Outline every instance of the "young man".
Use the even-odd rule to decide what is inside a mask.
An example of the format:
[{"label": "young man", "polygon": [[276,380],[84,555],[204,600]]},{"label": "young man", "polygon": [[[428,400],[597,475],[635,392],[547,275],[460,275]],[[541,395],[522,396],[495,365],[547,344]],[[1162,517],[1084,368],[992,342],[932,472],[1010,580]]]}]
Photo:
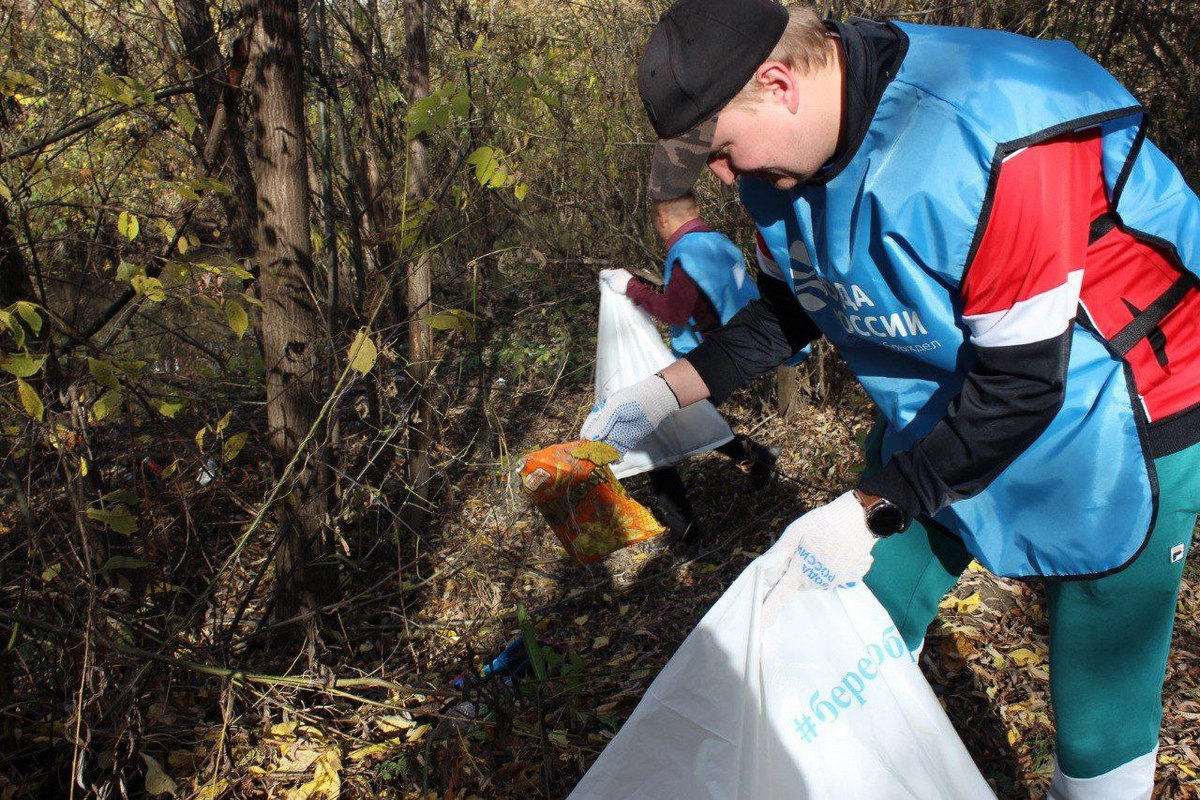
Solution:
[{"label": "young man", "polygon": [[867,448],[874,464],[856,489],[796,520],[791,532],[823,559],[834,584],[863,574],[912,647],[918,647],[942,597],[973,556],[998,576],[1045,580],[1051,636],[1051,689],[1056,721],[1056,765],[1051,798],[1099,800],[1151,797],[1163,681],[1178,589],[1200,502],[1200,242],[1200,200],[1145,134],[1146,112],[1108,73],[1067,43],[1038,41],[1006,33],[861,21],[822,24],[809,8],[785,9],[770,0],[680,0],[658,22],[639,67],[639,89],[660,141],[651,186],[662,196],[693,180],[706,163],[726,183],[736,182],[758,229],[762,297],[664,372],[613,396],[584,426],[591,437],[627,443],[677,407],[707,396],[717,402],[819,334],[833,342],[877,405],[883,422]]},{"label": "young man", "polygon": [[[713,230],[701,217],[695,197],[690,193],[654,203],[653,225],[666,250],[662,291],[622,269],[601,270],[601,278],[616,292],[624,295],[655,318],[669,326],[671,348],[676,357],[688,354],[702,341],[705,334],[729,320],[750,301],[758,298],[758,290],[748,274],[741,250],[723,234]],[[672,534],[692,542],[703,536],[677,468],[670,466],[649,471],[649,479],[663,520]],[[739,434],[716,449],[751,475],[755,489],[762,489],[769,483],[776,457],[772,450]]]}]

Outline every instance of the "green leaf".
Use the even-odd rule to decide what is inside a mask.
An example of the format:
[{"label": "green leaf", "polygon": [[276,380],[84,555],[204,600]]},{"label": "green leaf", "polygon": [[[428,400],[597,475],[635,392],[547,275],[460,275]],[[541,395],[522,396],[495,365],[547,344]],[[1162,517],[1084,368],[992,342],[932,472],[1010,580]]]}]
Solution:
[{"label": "green leaf", "polygon": [[451,100],[451,105],[455,115],[462,118],[469,116],[471,109],[471,98],[465,91],[455,94]]},{"label": "green leaf", "polygon": [[232,410],[230,410],[219,420],[215,428],[215,432],[218,436],[225,430],[232,418]]},{"label": "green leaf", "polygon": [[19,378],[28,378],[39,372],[47,357],[35,358],[27,353],[15,353],[6,355],[0,362],[0,368],[9,373]]},{"label": "green leaf", "polygon": [[236,335],[238,339],[241,339],[247,331],[249,322],[247,313],[244,307],[236,301],[231,299],[226,299],[224,306],[225,316],[230,328]]},{"label": "green leaf", "polygon": [[0,325],[6,328],[12,333],[18,348],[24,348],[25,344],[25,330],[18,322],[14,315],[7,311],[0,309]]},{"label": "green leaf", "polygon": [[170,401],[164,400],[159,403],[157,410],[164,417],[170,419],[174,419],[179,410],[183,408],[184,403],[181,401]]},{"label": "green leaf", "polygon": [[510,176],[508,168],[502,164],[498,164],[485,184],[489,188],[499,188],[507,184]]},{"label": "green leaf", "polygon": [[140,503],[141,498],[127,489],[119,489],[107,493],[100,498],[101,502],[107,505],[119,504],[136,505]]},{"label": "green leaf", "polygon": [[180,105],[175,111],[175,116],[186,135],[190,137],[197,127],[197,119],[186,105]]},{"label": "green leaf", "polygon": [[105,361],[96,358],[88,357],[88,364],[89,371],[98,384],[107,388],[116,390],[120,390],[120,382],[118,377],[111,364]]},{"label": "green leaf", "polygon": [[0,179],[0,198],[10,203],[13,199],[13,196],[8,186]]},{"label": "green leaf", "polygon": [[176,183],[173,187],[176,192],[183,201],[197,202],[201,199],[199,194],[189,186],[183,183]]},{"label": "green leaf", "polygon": [[108,417],[111,413],[119,408],[123,401],[123,392],[113,389],[107,389],[92,405],[91,411],[94,421],[98,422]]},{"label": "green leaf", "polygon": [[185,255],[190,247],[190,242],[186,236],[180,236],[176,242],[176,247],[181,255]]},{"label": "green leaf", "polygon": [[148,562],[143,561],[132,557],[120,555],[116,555],[109,558],[101,568],[104,572],[119,569],[139,569],[148,566]]},{"label": "green leaf", "polygon": [[204,449],[204,442],[208,429],[209,428],[206,426],[198,430],[194,438],[198,449],[202,452]]},{"label": "green leaf", "polygon": [[50,566],[43,570],[40,576],[42,581],[48,583],[52,581],[61,573],[63,566],[61,561]]},{"label": "green leaf", "polygon": [[121,261],[118,266],[116,273],[117,279],[123,281],[130,281],[135,275],[140,274],[142,270],[139,265],[125,261]]},{"label": "green leaf", "polygon": [[373,367],[376,362],[378,354],[377,348],[366,328],[360,330],[350,348],[348,356],[350,367],[363,375],[367,374]]},{"label": "green leaf", "polygon": [[529,89],[533,82],[526,74],[519,74],[514,76],[510,83],[511,90],[515,93],[522,93]]},{"label": "green leaf", "polygon": [[38,310],[38,306],[34,303],[27,301],[18,301],[13,305],[14,309],[24,322],[33,332],[36,335],[40,334],[43,322]]},{"label": "green leaf", "polygon": [[524,200],[527,195],[529,188],[528,184],[519,181],[514,188],[514,196],[519,202]]},{"label": "green leaf", "polygon": [[117,224],[119,233],[130,241],[132,241],[138,236],[140,229],[140,224],[137,216],[131,214],[127,211],[122,211],[119,215]]},{"label": "green leaf", "polygon": [[137,531],[138,527],[136,519],[125,505],[118,504],[112,510],[90,509],[86,511],[87,517],[103,524],[110,529],[116,532],[128,535]]},{"label": "green leaf", "polygon": [[20,378],[17,379],[18,389],[18,394],[21,404],[28,415],[40,422],[43,420],[44,410],[44,406],[40,398],[35,390],[30,385]]},{"label": "green leaf", "polygon": [[237,457],[237,456],[243,448],[248,438],[248,432],[243,432],[234,435],[225,441],[222,450],[222,459],[223,463],[228,463]]},{"label": "green leaf", "polygon": [[517,608],[517,618],[520,631],[531,666],[537,679],[544,682],[547,678],[547,674],[543,654],[537,640],[524,605],[520,603]]},{"label": "green leaf", "polygon": [[112,101],[126,105],[132,105],[135,101],[135,96],[128,83],[105,73],[97,73],[97,92],[102,96]]},{"label": "green leaf", "polygon": [[489,146],[482,146],[473,151],[467,158],[466,163],[474,166],[476,179],[482,185],[487,186],[499,164],[495,149]]}]

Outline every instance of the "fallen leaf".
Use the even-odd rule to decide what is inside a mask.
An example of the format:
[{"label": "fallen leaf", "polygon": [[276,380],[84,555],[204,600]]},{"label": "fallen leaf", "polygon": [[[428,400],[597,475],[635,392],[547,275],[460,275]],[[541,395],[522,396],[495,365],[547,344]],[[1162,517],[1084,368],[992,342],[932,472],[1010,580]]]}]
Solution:
[{"label": "fallen leaf", "polygon": [[177,783],[165,773],[157,760],[150,756],[143,753],[141,756],[147,767],[145,782],[146,792],[151,795],[174,794],[178,788]]},{"label": "fallen leaf", "polygon": [[1027,648],[1018,648],[1008,653],[1008,658],[1015,664],[1023,667],[1042,664],[1043,660],[1042,656]]},{"label": "fallen leaf", "polygon": [[313,779],[299,787],[289,791],[286,796],[286,800],[313,800],[318,797],[323,797],[327,800],[338,800],[340,793],[340,781],[341,759],[340,750],[335,747],[330,747],[323,750],[315,763],[315,769]]}]

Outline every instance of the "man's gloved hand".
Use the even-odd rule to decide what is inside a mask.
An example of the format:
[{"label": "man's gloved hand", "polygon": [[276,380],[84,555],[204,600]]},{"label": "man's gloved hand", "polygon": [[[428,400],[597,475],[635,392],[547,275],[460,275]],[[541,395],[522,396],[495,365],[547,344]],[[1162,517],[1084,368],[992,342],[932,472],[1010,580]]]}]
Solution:
[{"label": "man's gloved hand", "polygon": [[614,393],[593,408],[584,423],[581,432],[582,438],[604,442],[616,447],[622,456],[655,430],[663,420],[680,407],[675,394],[663,378],[656,374]]},{"label": "man's gloved hand", "polygon": [[871,550],[879,539],[868,529],[863,508],[853,491],[848,491],[829,503],[813,509],[789,524],[776,547],[791,557],[774,592],[785,593],[799,589],[825,589],[859,582],[868,571],[873,561]]},{"label": "man's gloved hand", "polygon": [[602,282],[615,292],[619,294],[625,294],[629,283],[633,276],[626,270],[622,268],[608,269],[601,270],[599,274]]}]

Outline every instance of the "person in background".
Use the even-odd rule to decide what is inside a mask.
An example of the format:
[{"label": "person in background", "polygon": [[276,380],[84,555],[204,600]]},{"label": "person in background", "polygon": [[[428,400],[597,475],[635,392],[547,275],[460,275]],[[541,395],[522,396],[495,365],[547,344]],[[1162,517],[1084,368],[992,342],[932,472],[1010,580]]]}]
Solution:
[{"label": "person in background", "polygon": [[[693,193],[654,204],[653,225],[666,250],[662,290],[622,269],[602,270],[601,278],[615,292],[623,294],[669,328],[671,349],[678,358],[693,350],[703,340],[705,333],[720,326],[759,295],[756,286],[748,274],[741,250],[727,236],[712,229],[702,218]],[[648,475],[657,505],[669,530],[689,543],[703,536],[678,469],[671,465],[653,470]],[[753,486],[760,490],[769,484],[776,459],[775,451],[737,433],[734,438],[716,449],[751,476]]]},{"label": "person in background", "polygon": [[786,8],[773,0],[678,0],[656,24],[639,67],[639,89],[660,142],[651,170],[652,198],[686,193],[706,164],[725,184],[735,184],[758,230],[761,297],[662,372],[616,393],[584,423],[583,437],[629,444],[679,407],[707,397],[715,403],[820,335],[832,343],[875,403],[883,420],[867,443],[869,468],[855,488],[797,518],[786,535],[806,551],[801,570],[811,588],[827,588],[863,578],[913,650],[919,648],[944,596],[973,558],[998,576],[1036,581],[1046,590],[1051,688],[1056,734],[1051,800],[1149,800],[1153,792],[1163,687],[1177,600],[1200,502],[1200,199],[1147,133],[1147,110],[1108,71],[1067,42],[1038,40],[1006,32],[864,20],[822,21],[807,3]]}]

